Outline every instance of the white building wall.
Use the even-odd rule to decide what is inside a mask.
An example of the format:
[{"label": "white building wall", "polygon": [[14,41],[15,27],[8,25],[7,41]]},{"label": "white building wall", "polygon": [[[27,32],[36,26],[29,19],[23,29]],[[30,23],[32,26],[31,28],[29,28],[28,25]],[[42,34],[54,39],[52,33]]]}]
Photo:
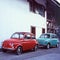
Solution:
[{"label": "white building wall", "polygon": [[44,28],[46,28],[46,23],[45,25],[46,21],[45,18],[44,18],[41,16],[37,14],[35,14],[29,11],[29,3],[27,1],[19,0],[0,0],[0,45],[1,47],[1,42],[6,39],[10,37],[12,33],[17,32],[25,31],[30,32],[31,28],[29,27],[34,26],[37,28],[36,32],[37,31],[38,32],[36,34],[38,34],[38,35],[35,35],[38,37],[40,35],[38,33],[39,33],[42,31],[39,32],[37,26],[38,27],[41,27],[39,29],[41,30],[42,26]]}]

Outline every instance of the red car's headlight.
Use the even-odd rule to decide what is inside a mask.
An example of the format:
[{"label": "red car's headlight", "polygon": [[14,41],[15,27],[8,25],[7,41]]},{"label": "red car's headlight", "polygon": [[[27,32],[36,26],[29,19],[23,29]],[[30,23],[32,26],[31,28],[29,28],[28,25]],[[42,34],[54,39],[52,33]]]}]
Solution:
[{"label": "red car's headlight", "polygon": [[12,48],[14,45],[13,43],[9,43],[9,44]]}]

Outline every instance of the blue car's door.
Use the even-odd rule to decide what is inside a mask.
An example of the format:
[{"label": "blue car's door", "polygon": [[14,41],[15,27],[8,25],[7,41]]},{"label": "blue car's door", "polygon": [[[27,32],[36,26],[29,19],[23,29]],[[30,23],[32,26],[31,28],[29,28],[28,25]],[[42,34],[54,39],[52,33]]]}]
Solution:
[{"label": "blue car's door", "polygon": [[57,45],[57,41],[58,39],[56,35],[51,35],[51,41],[50,42],[52,46]]}]

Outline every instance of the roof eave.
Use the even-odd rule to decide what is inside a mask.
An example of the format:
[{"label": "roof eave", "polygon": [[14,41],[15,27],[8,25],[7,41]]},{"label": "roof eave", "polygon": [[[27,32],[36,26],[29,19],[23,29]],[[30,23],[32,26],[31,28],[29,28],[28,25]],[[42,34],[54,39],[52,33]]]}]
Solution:
[{"label": "roof eave", "polygon": [[59,2],[55,0],[50,0],[57,5],[59,7],[60,7],[60,3]]}]

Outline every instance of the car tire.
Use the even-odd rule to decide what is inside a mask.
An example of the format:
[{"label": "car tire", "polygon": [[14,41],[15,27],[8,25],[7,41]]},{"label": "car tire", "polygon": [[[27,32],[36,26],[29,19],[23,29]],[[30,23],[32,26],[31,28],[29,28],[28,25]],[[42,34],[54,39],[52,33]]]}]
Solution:
[{"label": "car tire", "polygon": [[32,50],[32,51],[36,51],[38,49],[38,45],[35,45],[33,49]]},{"label": "car tire", "polygon": [[50,48],[50,44],[47,44],[46,48],[49,49]]},{"label": "car tire", "polygon": [[22,47],[18,46],[20,47],[17,47],[16,51],[16,55],[20,55],[22,52]]},{"label": "car tire", "polygon": [[57,43],[56,48],[58,48],[58,44]]},{"label": "car tire", "polygon": [[3,52],[7,52],[7,50],[6,49],[2,49]]}]

